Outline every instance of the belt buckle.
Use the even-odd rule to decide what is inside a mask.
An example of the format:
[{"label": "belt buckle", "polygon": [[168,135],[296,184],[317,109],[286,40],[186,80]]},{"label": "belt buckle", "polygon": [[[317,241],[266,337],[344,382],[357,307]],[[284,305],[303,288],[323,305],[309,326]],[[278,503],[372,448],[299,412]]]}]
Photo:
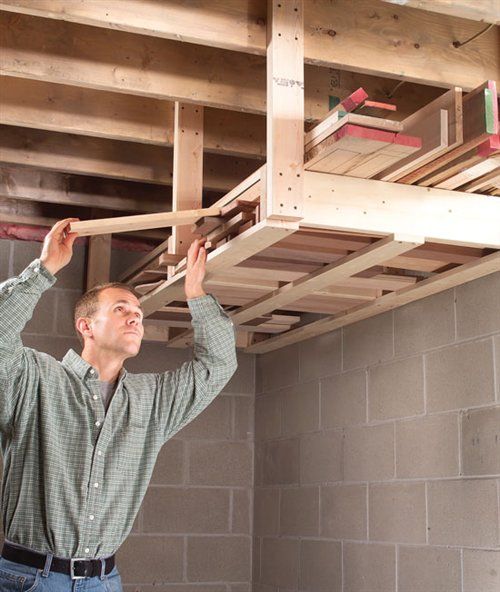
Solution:
[{"label": "belt buckle", "polygon": [[72,580],[83,579],[84,579],[88,576],[78,576],[74,574],[74,566],[76,561],[84,561],[87,559],[85,558],[70,558],[70,576]]}]

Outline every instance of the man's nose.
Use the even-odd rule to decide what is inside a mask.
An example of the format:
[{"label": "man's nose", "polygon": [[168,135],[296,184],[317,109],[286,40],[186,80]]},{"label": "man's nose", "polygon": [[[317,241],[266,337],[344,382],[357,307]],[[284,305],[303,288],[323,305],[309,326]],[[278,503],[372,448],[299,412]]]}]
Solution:
[{"label": "man's nose", "polygon": [[128,324],[131,324],[135,325],[139,324],[139,318],[135,316],[130,316],[128,320],[127,319]]}]

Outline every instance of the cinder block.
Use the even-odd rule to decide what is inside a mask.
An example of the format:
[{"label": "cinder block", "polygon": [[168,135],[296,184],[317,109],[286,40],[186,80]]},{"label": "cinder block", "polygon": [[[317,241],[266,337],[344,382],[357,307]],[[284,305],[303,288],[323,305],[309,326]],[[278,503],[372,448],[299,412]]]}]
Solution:
[{"label": "cinder block", "polygon": [[130,535],[119,549],[117,553],[117,563],[123,582],[132,583],[143,583],[152,584],[157,581],[168,582],[178,582],[183,580],[184,560],[184,542],[182,536],[152,536]]},{"label": "cinder block", "polygon": [[391,311],[348,326],[343,327],[343,370],[369,366],[375,364],[391,359],[394,355],[393,346],[393,313]]},{"label": "cinder block", "polygon": [[321,487],[321,513],[320,520],[322,536],[336,539],[367,540],[367,485],[337,485]]},{"label": "cinder block", "polygon": [[341,542],[302,540],[301,545],[300,574],[300,590],[310,590],[316,592],[342,592],[342,567]]},{"label": "cinder block", "polygon": [[247,536],[205,536],[201,537],[189,536],[188,540],[187,559],[187,581],[218,582],[223,581],[242,582],[249,581],[251,576],[251,538]]},{"label": "cinder block", "polygon": [[490,339],[439,350],[426,355],[427,412],[441,411],[462,408],[485,404],[495,399],[494,389],[492,341]]},{"label": "cinder block", "polygon": [[298,484],[299,478],[299,438],[297,438],[266,442],[263,449],[263,485],[289,484]]},{"label": "cinder block", "polygon": [[232,436],[232,421],[231,398],[223,395],[219,395],[191,422],[179,431],[177,436],[186,439],[194,438],[212,440],[219,440],[230,439]]},{"label": "cinder block", "polygon": [[188,360],[190,354],[188,349],[178,349],[162,347],[157,343],[142,342],[140,353],[136,357],[126,360],[125,365],[127,369],[131,372],[139,373],[144,372],[164,372],[174,370],[180,367],[182,363]]},{"label": "cinder block", "polygon": [[6,280],[10,278],[10,274],[11,249],[13,248],[13,241],[5,239],[0,239],[0,284]]},{"label": "cinder block", "polygon": [[[229,533],[230,489],[217,488],[197,488],[149,487],[145,497],[143,507],[143,531],[150,533]],[[208,513],[205,508],[211,508]]]},{"label": "cinder block", "polygon": [[[398,592],[461,592],[461,563],[459,550],[434,547],[411,547],[401,546],[399,550],[398,569]],[[473,592],[479,592],[483,588],[477,588]]]},{"label": "cinder block", "polygon": [[54,334],[54,319],[56,315],[56,290],[48,290],[42,294],[42,295],[34,310],[33,317],[26,325],[23,334],[26,333],[48,335]]},{"label": "cinder block", "polygon": [[[205,585],[193,584],[166,584],[160,585],[156,584],[148,585],[143,584],[141,585],[134,584],[128,585],[122,581],[123,585],[123,592],[227,592],[227,588],[225,585],[217,584],[209,584]],[[108,585],[113,586],[112,581],[110,581]],[[233,592],[232,587],[230,592]]]},{"label": "cinder block", "polygon": [[497,487],[495,480],[455,480],[457,481],[428,482],[428,506],[429,540],[430,544],[475,547],[495,547],[499,544],[498,527],[498,510]]},{"label": "cinder block", "polygon": [[257,487],[254,491],[254,534],[258,536],[278,536],[279,532],[279,502],[280,490],[277,488],[265,488]]},{"label": "cinder block", "polygon": [[252,592],[256,592],[256,587],[260,581],[261,568],[260,567],[261,562],[260,559],[260,554],[261,538],[255,536],[253,537],[252,560],[252,579],[253,585]]},{"label": "cinder block", "polygon": [[233,499],[232,510],[232,525],[231,532],[239,534],[251,534],[251,527],[252,501],[253,495],[251,489],[234,489],[232,492]]},{"label": "cinder block", "polygon": [[238,367],[235,373],[228,383],[224,388],[224,392],[238,394],[246,394],[253,395],[255,392],[255,376],[256,372],[255,365],[256,356],[248,354],[238,353],[237,357]]},{"label": "cinder block", "polygon": [[425,483],[416,483],[396,483],[374,484],[369,486],[369,540],[403,543],[426,543],[426,514]]},{"label": "cinder block", "polygon": [[494,338],[495,359],[495,363],[497,380],[497,392],[496,397],[497,401],[500,401],[500,335]]},{"label": "cinder block", "polygon": [[[13,240],[13,275],[16,276],[20,274],[33,260],[40,257],[43,246],[41,242],[31,241]],[[57,277],[59,278],[59,273]]]},{"label": "cinder block", "polygon": [[497,592],[500,590],[500,550],[494,551],[482,551],[478,550],[464,549],[463,554],[463,592]]},{"label": "cinder block", "polygon": [[219,485],[249,487],[252,485],[252,447],[250,442],[235,442],[227,441],[223,442],[189,441],[188,449],[189,457],[189,473],[188,482],[193,485]]},{"label": "cinder block", "polygon": [[259,583],[253,583],[252,590],[252,592],[279,592],[278,588],[275,586],[268,585]]},{"label": "cinder block", "polygon": [[287,536],[315,536],[319,535],[319,491],[318,487],[298,487],[294,488],[281,488],[280,517],[280,534]]},{"label": "cinder block", "polygon": [[306,383],[294,385],[285,389],[282,393],[281,398],[282,402],[283,436],[290,436],[315,431],[319,429],[319,381],[315,380]]},{"label": "cinder block", "polygon": [[465,475],[485,475],[500,474],[500,406],[485,409],[471,410],[461,414],[463,471]]},{"label": "cinder block", "polygon": [[344,543],[343,555],[344,567],[344,592],[395,592],[395,568],[396,554],[394,545],[350,543]]},{"label": "cinder block", "polygon": [[151,484],[155,485],[167,485],[180,484],[184,482],[185,458],[185,445],[183,441],[176,438],[172,438],[162,447],[158,455],[151,480]]},{"label": "cinder block", "polygon": [[144,257],[145,253],[141,251],[132,251],[123,249],[111,248],[110,275],[110,281],[119,281],[119,277],[130,267]]},{"label": "cinder block", "polygon": [[47,336],[31,335],[23,335],[22,340],[24,345],[39,351],[47,353],[56,359],[61,361],[69,349],[73,349],[80,354],[82,349],[76,337],[74,338],[60,337],[56,335],[52,335],[48,339]]},{"label": "cinder block", "polygon": [[396,422],[396,474],[398,478],[422,478],[459,476],[458,413],[449,413]]},{"label": "cinder block", "polygon": [[369,369],[368,378],[368,398],[369,420],[381,420],[416,415],[424,412],[424,383],[423,360],[422,356],[418,356],[373,367]]},{"label": "cinder block", "polygon": [[265,456],[264,449],[265,444],[255,440],[253,444],[254,444],[254,487],[263,486],[264,482],[264,460]]},{"label": "cinder block", "polygon": [[253,440],[254,436],[255,402],[254,396],[236,396],[231,397],[233,408],[233,438],[245,440]]},{"label": "cinder block", "polygon": [[443,292],[406,305],[394,310],[394,329],[395,351],[396,356],[422,352],[429,349],[455,342],[454,293],[453,289]]},{"label": "cinder block", "polygon": [[496,273],[456,287],[457,327],[458,338],[463,339],[500,331],[500,291],[500,273]]},{"label": "cinder block", "polygon": [[303,382],[337,373],[341,370],[342,344],[341,335],[341,331],[337,330],[329,333],[312,338],[299,344],[300,354],[300,380]]},{"label": "cinder block", "polygon": [[319,483],[341,481],[343,477],[342,472],[342,450],[343,436],[342,431],[338,430],[332,431],[331,430],[303,436],[300,440],[300,480],[301,484],[312,483]]},{"label": "cinder block", "polygon": [[282,433],[282,429],[281,398],[285,391],[278,390],[268,392],[262,395],[257,396],[255,400],[255,439],[259,441],[279,437]]},{"label": "cinder block", "polygon": [[265,538],[262,540],[261,557],[261,583],[278,586],[282,588],[296,589],[298,585],[300,558],[300,540],[284,539]]},{"label": "cinder block", "polygon": [[256,392],[258,393],[294,384],[299,381],[299,344],[294,344],[287,347],[273,351],[263,355],[258,356],[256,362]]},{"label": "cinder block", "polygon": [[74,322],[74,312],[76,304],[81,295],[81,292],[72,290],[56,290],[55,293],[57,296],[57,311],[56,326],[57,334],[63,336],[73,336],[77,335]]},{"label": "cinder block", "polygon": [[344,458],[344,480],[349,481],[360,481],[385,480],[394,478],[394,426],[390,424],[382,424],[377,426],[345,427]]},{"label": "cinder block", "polygon": [[343,427],[349,425],[361,424],[366,422],[367,391],[367,374],[365,370],[359,370],[340,374],[320,381],[321,405],[321,428],[328,428]]}]

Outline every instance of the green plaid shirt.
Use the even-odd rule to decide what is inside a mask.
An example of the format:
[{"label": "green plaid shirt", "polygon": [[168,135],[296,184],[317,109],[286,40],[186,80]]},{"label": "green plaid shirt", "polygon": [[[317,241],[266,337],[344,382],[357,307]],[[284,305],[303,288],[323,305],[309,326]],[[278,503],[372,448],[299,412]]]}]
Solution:
[{"label": "green plaid shirt", "polygon": [[60,363],[49,355],[23,346],[20,335],[43,292],[55,283],[56,279],[38,260],[34,260],[19,276],[0,284],[0,441],[4,464],[1,498],[3,520],[6,539],[41,552],[52,551],[56,556],[96,558],[113,554],[124,541],[131,529],[149,483],[158,453],[164,443],[208,406],[232,376],[237,366],[233,324],[214,298],[209,295],[189,301],[195,338],[194,358],[175,371],[162,373],[132,374],[122,370],[107,415],[101,397],[97,371],[71,349]]}]

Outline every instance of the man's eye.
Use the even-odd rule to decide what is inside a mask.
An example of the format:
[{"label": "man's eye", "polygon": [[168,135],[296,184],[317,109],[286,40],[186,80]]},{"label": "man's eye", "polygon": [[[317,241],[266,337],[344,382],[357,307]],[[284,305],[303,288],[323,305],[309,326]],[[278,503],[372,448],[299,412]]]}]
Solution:
[{"label": "man's eye", "polygon": [[121,311],[123,310],[123,307],[119,306],[114,310]]}]

